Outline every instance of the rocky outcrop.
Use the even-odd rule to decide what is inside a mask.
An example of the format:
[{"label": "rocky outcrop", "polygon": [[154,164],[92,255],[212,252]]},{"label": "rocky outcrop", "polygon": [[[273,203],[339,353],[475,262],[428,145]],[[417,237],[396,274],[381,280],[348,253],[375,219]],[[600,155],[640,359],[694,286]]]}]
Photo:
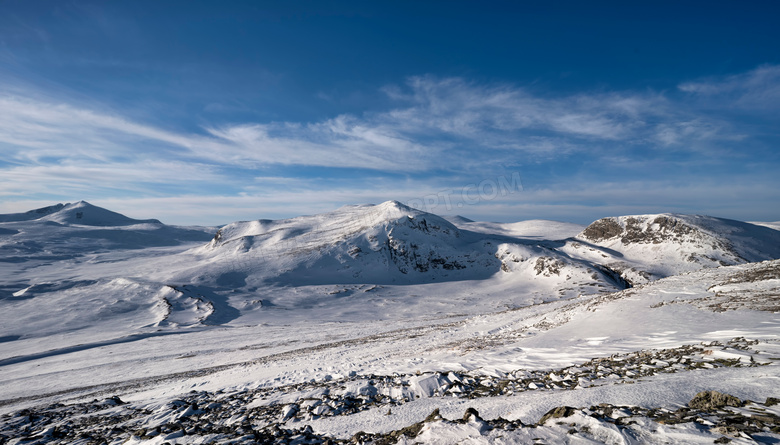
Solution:
[{"label": "rocky outcrop", "polygon": [[743,403],[739,398],[715,391],[704,391],[699,393],[687,404],[692,408],[706,411],[710,411],[728,406],[739,407],[743,405]]},{"label": "rocky outcrop", "polygon": [[616,218],[604,218],[591,223],[582,233],[582,237],[595,241],[601,241],[618,237],[623,233],[623,227],[618,222]]}]

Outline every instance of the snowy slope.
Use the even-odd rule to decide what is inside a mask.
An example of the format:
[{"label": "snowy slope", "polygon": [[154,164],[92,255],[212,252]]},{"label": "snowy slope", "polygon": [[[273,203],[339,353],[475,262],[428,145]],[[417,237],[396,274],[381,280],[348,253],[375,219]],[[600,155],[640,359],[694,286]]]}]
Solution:
[{"label": "snowy slope", "polygon": [[584,262],[567,257],[549,247],[501,235],[492,236],[461,230],[439,217],[390,202],[374,206],[350,206],[327,214],[276,221],[264,220],[231,224],[220,229],[170,227],[153,220],[139,221],[84,203],[60,205],[27,214],[5,216],[0,226],[1,275],[0,296],[3,308],[0,338],[16,339],[8,345],[7,357],[30,356],[92,344],[101,344],[223,325],[280,324],[313,319],[336,322],[372,319],[399,320],[411,317],[471,314],[620,289],[609,277]]},{"label": "snowy slope", "polygon": [[84,201],[81,201],[73,204],[66,204],[61,207],[57,206],[51,207],[52,209],[57,208],[57,211],[48,213],[39,220],[44,221],[52,221],[60,224],[69,225],[105,226],[127,226],[141,224],[161,224],[159,220],[154,219],[144,220],[138,220],[132,219],[120,214],[109,210],[94,206]]},{"label": "snowy slope", "polygon": [[39,219],[45,216],[63,209],[67,205],[62,203],[33,210],[24,213],[12,214],[0,214],[0,222],[14,222],[27,221]]},{"label": "snowy slope", "polygon": [[[152,332],[217,325],[274,324],[313,319],[325,321],[357,321],[369,318],[396,320],[419,316],[462,316],[624,289],[627,280],[636,283],[706,267],[780,257],[776,231],[740,222],[704,217],[659,215],[598,220],[574,238],[558,241],[537,238],[544,234],[554,239],[570,233],[579,226],[537,221],[500,225],[460,221],[461,229],[440,217],[391,201],[377,205],[348,206],[325,214],[273,221],[265,220],[232,223],[219,229],[170,227],[153,220],[140,221],[82,202],[0,217],[1,281],[0,292],[8,313],[20,313],[3,321],[0,336],[23,339],[59,335],[52,346],[65,347],[82,342],[114,325],[113,337],[148,335]],[[47,322],[47,314],[58,312],[65,315]]]},{"label": "snowy slope", "polygon": [[[75,412],[90,412],[103,422],[66,424],[68,407],[39,408],[37,422],[18,417],[4,418],[4,434],[28,425],[40,434],[59,424],[64,432],[106,434],[116,422],[110,415],[123,415],[122,428],[113,432],[115,439],[132,443],[197,443],[243,437],[248,430],[237,429],[247,419],[252,419],[250,430],[282,439],[305,436],[346,440],[363,430],[376,439],[430,418],[415,432],[424,443],[448,436],[447,444],[467,440],[490,444],[502,436],[508,442],[531,443],[536,436],[551,442],[616,443],[709,443],[723,436],[741,438],[739,431],[722,428],[736,414],[762,416],[760,422],[747,419],[743,443],[780,440],[780,436],[761,425],[777,425],[777,420],[765,413],[779,413],[766,398],[775,396],[780,373],[776,358],[780,352],[780,321],[775,310],[763,306],[767,300],[779,301],[780,261],[713,269],[665,279],[639,289],[454,320],[430,320],[423,325],[400,323],[390,327],[373,323],[322,324],[311,330],[311,322],[280,328],[257,326],[199,332],[196,337],[180,335],[103,345],[99,348],[4,364],[5,398],[39,393],[41,398],[6,403],[6,409],[53,400],[67,400]],[[679,420],[669,421],[701,391],[717,390],[755,403],[723,409],[682,411]],[[754,294],[743,305],[723,311],[710,305],[722,288]],[[548,411],[565,405],[573,408],[564,412],[566,428],[553,421],[531,428]],[[116,394],[129,405],[117,405],[117,401],[87,402]],[[475,418],[464,423],[454,422],[466,412]],[[614,423],[620,417],[632,419],[634,423]],[[437,408],[440,417],[428,416]]]},{"label": "snowy slope", "polygon": [[148,281],[143,270],[131,271],[127,264],[134,261],[150,266],[156,259],[206,242],[213,234],[214,228],[184,228],[165,225],[156,220],[136,220],[83,202],[72,204],[61,204],[21,214],[0,216],[0,297],[3,308],[0,338],[59,338],[64,346],[91,340],[113,330],[115,335],[136,334],[145,329],[151,329],[164,321],[169,310],[165,297],[166,285]]},{"label": "snowy slope", "polygon": [[[780,257],[776,230],[718,218],[678,215],[647,215],[600,220],[589,227],[534,221],[503,225],[447,220],[391,201],[377,205],[348,206],[322,215],[232,223],[220,229],[171,227],[154,220],[136,220],[81,202],[0,218],[0,413],[17,413],[0,418],[0,435],[71,444],[84,432],[118,443],[200,443],[271,434],[275,441],[294,436],[346,440],[362,430],[375,439],[413,425],[420,441],[449,436],[450,440],[532,442],[534,437],[579,443],[711,442],[729,431],[716,430],[727,414],[696,411],[683,416],[677,434],[660,427],[701,390],[716,390],[759,402],[752,412],[775,412],[765,398],[775,394],[780,375],[774,357],[780,357],[780,261],[752,262]],[[535,429],[523,428],[562,404],[570,406],[564,428],[551,421]],[[636,432],[615,423],[612,412],[635,419]],[[761,434],[780,441],[780,435],[744,427],[750,443]],[[617,271],[639,283],[643,275],[648,283],[626,290]],[[17,411],[32,406],[39,415],[33,418]],[[455,423],[469,407],[480,411]],[[437,407],[441,413],[420,424]],[[587,407],[608,403],[597,413]],[[696,423],[697,415],[713,425]]]}]

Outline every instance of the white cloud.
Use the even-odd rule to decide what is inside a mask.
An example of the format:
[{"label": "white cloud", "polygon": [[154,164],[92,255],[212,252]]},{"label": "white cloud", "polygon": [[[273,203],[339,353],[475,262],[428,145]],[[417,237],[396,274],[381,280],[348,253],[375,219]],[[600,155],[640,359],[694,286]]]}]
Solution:
[{"label": "white cloud", "polygon": [[154,195],[161,193],[159,189],[161,185],[166,185],[170,189],[191,189],[199,183],[219,183],[223,184],[231,182],[230,176],[221,174],[208,165],[172,161],[162,161],[146,162],[138,160],[131,163],[89,163],[68,161],[56,164],[21,165],[3,169],[0,178],[0,196],[27,196],[37,194],[57,194],[81,199],[86,196],[99,194],[108,191],[137,194]]},{"label": "white cloud", "polygon": [[[522,150],[531,155],[568,153],[578,148],[588,151],[592,142],[646,143],[655,140],[668,144],[684,143],[686,138],[706,138],[723,132],[719,124],[691,114],[657,94],[609,93],[548,98],[533,95],[524,89],[506,85],[492,86],[476,85],[457,78],[414,77],[410,79],[405,90],[385,88],[389,95],[399,101],[397,108],[363,115],[341,115],[331,119],[307,124],[284,122],[210,126],[204,134],[176,132],[129,120],[118,115],[86,109],[73,104],[44,102],[16,94],[0,96],[0,140],[7,160],[37,164],[51,158],[89,162],[119,162],[134,158],[141,152],[167,159],[171,157],[216,165],[254,168],[264,165],[298,165],[363,168],[384,171],[420,172],[433,168],[457,168],[465,163],[492,163],[484,150]],[[696,127],[707,131],[688,132],[681,123],[696,122]],[[471,153],[459,153],[458,148],[467,149]],[[482,156],[474,156],[475,150],[482,151]]]},{"label": "white cloud", "polygon": [[[635,165],[629,149],[638,146],[645,151],[698,151],[704,161],[727,149],[715,150],[719,145],[751,137],[734,131],[727,117],[701,110],[691,95],[673,96],[650,92],[609,92],[550,97],[511,85],[480,85],[457,78],[441,79],[426,76],[411,78],[405,86],[383,88],[396,106],[378,113],[346,114],[313,123],[281,122],[206,126],[201,134],[175,131],[73,103],[36,99],[36,94],[0,93],[0,196],[30,203],[29,196],[71,196],[73,200],[94,197],[97,204],[136,215],[147,207],[153,215],[139,215],[182,223],[199,222],[214,224],[242,218],[290,216],[329,210],[342,204],[417,199],[447,189],[441,178],[425,178],[428,171],[470,172],[472,177],[510,165],[526,165],[581,153],[583,161],[603,164],[623,159]],[[640,185],[604,189],[595,184],[577,184],[569,189],[528,191],[506,200],[480,204],[483,215],[502,215],[512,207],[549,211],[602,195],[604,200],[631,202],[638,196],[657,196],[658,205],[694,186],[664,189],[661,182],[644,181]],[[780,102],[779,67],[763,67],[741,75],[680,85],[681,90],[702,98],[732,95],[742,103],[771,108]],[[280,172],[279,166],[347,167],[374,170],[379,178],[405,176],[405,181],[374,179],[352,180],[337,173],[331,181],[304,180]],[[443,176],[446,183],[462,186],[455,173]],[[714,202],[708,189],[697,193],[697,199]],[[256,170],[263,168],[272,179],[262,178]],[[0,203],[1,213],[17,204]],[[779,100],[766,104],[766,97]],[[604,210],[605,206],[583,205]]]},{"label": "white cloud", "polygon": [[140,141],[154,141],[181,148],[190,149],[197,146],[203,149],[219,149],[220,145],[218,141],[211,141],[201,137],[180,134],[133,122],[118,116],[80,108],[72,105],[41,102],[27,98],[7,95],[0,97],[0,144],[4,145],[4,151],[11,154],[14,159],[39,162],[44,158],[82,159],[105,160],[127,155],[137,155]]},{"label": "white cloud", "polygon": [[466,137],[479,137],[487,132],[503,132],[508,137],[516,137],[519,130],[544,130],[556,133],[560,136],[598,138],[610,140],[634,137],[638,129],[644,125],[637,117],[669,112],[663,99],[656,95],[622,94],[605,94],[579,95],[556,98],[546,98],[533,95],[524,89],[510,86],[482,86],[471,84],[461,79],[437,79],[429,77],[417,77],[411,79],[408,85],[412,92],[405,96],[396,89],[385,89],[391,97],[407,101],[411,106],[379,115],[379,119],[390,122],[407,131],[433,129]]},{"label": "white cloud", "polygon": [[715,139],[716,137],[720,137],[733,139],[741,137],[738,135],[722,135],[720,130],[722,126],[715,125],[707,120],[699,118],[689,121],[683,121],[658,124],[656,128],[656,136],[659,141],[665,145],[670,145],[679,144],[685,141],[690,141],[694,140],[698,141]]},{"label": "white cloud", "polygon": [[681,91],[694,94],[706,99],[711,99],[710,104],[714,104],[720,108],[728,108],[736,106],[741,108],[762,111],[780,109],[780,66],[774,65],[764,65],[748,72],[729,76],[712,78],[691,82],[682,83],[678,87]]},{"label": "white cloud", "polygon": [[220,140],[229,142],[229,149],[220,153],[194,148],[198,155],[216,161],[235,163],[252,163],[294,165],[311,165],[329,167],[346,167],[396,171],[419,171],[430,167],[429,147],[412,142],[391,129],[371,126],[355,118],[344,115],[321,123],[300,125],[286,123],[237,125],[208,129],[209,133]]}]

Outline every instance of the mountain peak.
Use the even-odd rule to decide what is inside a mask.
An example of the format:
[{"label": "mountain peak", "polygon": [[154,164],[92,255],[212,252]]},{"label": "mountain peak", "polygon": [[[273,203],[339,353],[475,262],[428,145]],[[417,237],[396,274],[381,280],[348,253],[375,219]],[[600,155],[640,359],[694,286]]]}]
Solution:
[{"label": "mountain peak", "polygon": [[144,223],[161,224],[159,220],[154,219],[144,220],[139,220],[133,219],[119,213],[108,210],[91,204],[82,200],[74,203],[69,203],[64,205],[60,204],[51,207],[54,211],[45,214],[40,219],[46,221],[51,221],[62,224],[69,225],[74,224],[78,225],[97,226],[125,226]]},{"label": "mountain peak", "polygon": [[377,205],[374,207],[385,208],[391,208],[401,210],[415,210],[410,207],[396,200],[388,200]]},{"label": "mountain peak", "polygon": [[390,200],[368,208],[368,213],[374,215],[373,219],[386,220],[395,220],[404,217],[409,217],[413,218],[426,212],[412,208],[398,201]]},{"label": "mountain peak", "polygon": [[458,232],[457,227],[439,216],[412,208],[395,200],[391,200],[378,204],[348,205],[331,212],[308,216],[303,216],[290,219],[245,221],[231,223],[221,228],[210,245],[214,247],[240,238],[257,237],[268,238],[277,241],[289,241],[295,239],[318,239],[325,244],[334,243],[352,236],[378,230],[386,231],[402,225],[410,225],[416,228],[441,229],[454,233]]}]

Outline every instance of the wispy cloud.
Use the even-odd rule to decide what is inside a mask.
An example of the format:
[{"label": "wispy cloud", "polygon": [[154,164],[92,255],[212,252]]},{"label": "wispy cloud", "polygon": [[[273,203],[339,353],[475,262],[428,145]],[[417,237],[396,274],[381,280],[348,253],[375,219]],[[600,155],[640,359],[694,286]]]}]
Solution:
[{"label": "wispy cloud", "polygon": [[409,132],[435,129],[445,133],[474,138],[481,137],[486,131],[508,133],[526,129],[550,131],[571,136],[617,139],[629,136],[633,119],[642,111],[646,112],[653,108],[656,98],[614,94],[602,95],[579,95],[560,98],[544,98],[533,95],[524,89],[508,85],[492,86],[479,86],[458,78],[440,79],[429,77],[416,77],[409,80],[407,86],[411,91],[405,95],[402,90],[391,88],[385,89],[390,96],[410,103],[409,107],[399,109],[380,115],[380,119],[390,122]]},{"label": "wispy cloud", "polygon": [[780,109],[780,66],[774,65],[765,65],[745,73],[720,77],[714,77],[680,84],[678,88],[684,92],[691,93],[708,100],[710,105],[716,104],[721,108],[737,107],[748,110],[765,111]]},{"label": "wispy cloud", "polygon": [[468,163],[491,163],[489,156],[475,156],[475,149],[492,151],[497,156],[508,156],[503,151],[520,151],[526,155],[547,157],[567,154],[573,151],[591,151],[594,145],[644,145],[650,150],[673,145],[684,147],[692,141],[737,138],[727,123],[696,112],[658,93],[614,93],[582,94],[552,98],[535,95],[523,88],[507,85],[478,85],[459,78],[442,79],[426,76],[410,78],[405,86],[385,87],[384,91],[397,105],[389,110],[361,115],[343,115],[325,121],[307,124],[287,123],[229,125],[209,128],[209,134],[221,141],[229,141],[232,146],[226,158],[239,162],[251,162],[367,168],[390,171],[422,171],[437,167],[451,168]]},{"label": "wispy cloud", "polygon": [[[647,159],[666,158],[668,152],[688,152],[702,162],[751,145],[752,133],[733,124],[727,115],[703,109],[699,101],[725,98],[757,112],[772,116],[780,100],[780,67],[764,66],[747,73],[680,84],[680,92],[622,91],[553,95],[509,84],[479,84],[459,78],[413,77],[404,84],[382,88],[392,104],[386,110],[342,115],[315,122],[214,123],[204,125],[199,132],[178,131],[152,124],[156,115],[141,123],[120,114],[66,100],[40,99],[38,92],[6,89],[0,92],[0,196],[8,200],[30,202],[30,196],[94,196],[120,210],[134,202],[155,205],[163,218],[170,202],[200,211],[211,205],[237,213],[255,211],[262,205],[276,215],[291,208],[326,210],[339,203],[419,198],[476,177],[493,173],[507,166],[542,165],[553,171],[558,161],[608,167],[623,158],[636,174]],[[523,194],[524,199],[547,199],[521,205],[549,206],[562,196],[581,201],[605,191],[593,181],[579,184],[584,195],[542,187]],[[327,183],[307,180],[293,171],[300,166],[335,171]],[[344,168],[372,172],[370,181],[350,178]],[[630,202],[629,195],[611,191],[612,198]],[[665,189],[657,184],[667,198],[683,189]],[[625,189],[638,194],[643,187]],[[576,175],[576,168],[564,174]]]},{"label": "wispy cloud", "polygon": [[185,192],[195,189],[204,189],[203,185],[218,183],[231,183],[230,176],[219,172],[213,167],[208,165],[156,159],[150,162],[139,159],[133,162],[75,162],[67,160],[54,164],[21,165],[3,168],[0,177],[0,195],[7,198],[13,196],[27,196],[35,194],[59,194],[65,196],[96,196],[109,191],[123,195],[131,194],[158,195],[174,191]]},{"label": "wispy cloud", "polygon": [[153,141],[188,149],[196,145],[205,148],[219,149],[220,145],[218,141],[211,141],[203,138],[169,132],[152,126],[136,123],[119,116],[85,109],[70,104],[41,102],[33,99],[17,96],[6,95],[0,97],[0,141],[3,145],[4,151],[19,161],[25,160],[37,163],[46,158],[75,159],[79,158],[105,160],[130,154],[137,154],[144,146],[140,141]]},{"label": "wispy cloud", "polygon": [[215,153],[206,147],[195,146],[191,149],[200,156],[221,162],[319,166],[330,167],[361,168],[392,171],[403,170],[419,171],[430,167],[431,157],[429,148],[408,139],[391,129],[371,126],[359,119],[348,116],[341,116],[325,122],[305,125],[292,123],[239,125],[208,129],[209,133],[227,146],[223,151]]},{"label": "wispy cloud", "polygon": [[521,88],[509,86],[480,86],[458,79],[438,79],[430,77],[417,77],[409,80],[405,89],[385,89],[399,105],[387,111],[362,115],[343,115],[316,123],[256,123],[207,127],[203,134],[178,133],[126,119],[118,115],[81,108],[74,104],[42,102],[17,95],[0,96],[0,140],[11,159],[36,163],[45,158],[108,160],[137,155],[138,151],[150,151],[145,143],[154,142],[155,147],[178,151],[178,155],[217,164],[256,167],[261,164],[306,165],[372,169],[386,171],[421,171],[442,166],[442,160],[450,156],[453,166],[463,162],[457,148],[524,151],[534,153],[566,152],[578,147],[586,150],[592,141],[640,143],[654,140],[666,145],[684,143],[686,139],[710,138],[723,133],[723,128],[705,117],[692,115],[659,94],[611,93],[550,98],[535,96]]}]

